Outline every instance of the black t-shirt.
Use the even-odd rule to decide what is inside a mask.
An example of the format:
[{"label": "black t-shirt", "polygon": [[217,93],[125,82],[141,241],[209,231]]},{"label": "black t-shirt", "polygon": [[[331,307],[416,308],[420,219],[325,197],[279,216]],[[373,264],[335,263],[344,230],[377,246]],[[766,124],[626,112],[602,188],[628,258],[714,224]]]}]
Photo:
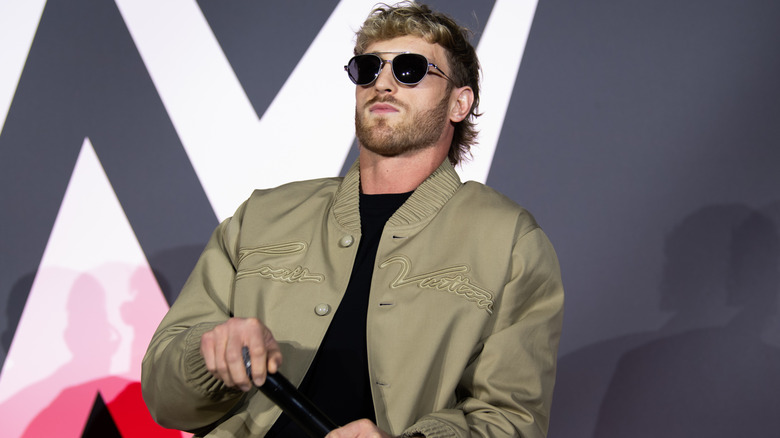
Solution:
[{"label": "black t-shirt", "polygon": [[[342,300],[311,366],[299,388],[309,399],[337,424],[342,425],[361,418],[367,418],[375,422],[375,416],[368,372],[366,338],[366,317],[372,276],[379,242],[385,223],[413,192],[398,194],[360,195],[361,238],[347,290]],[[266,436],[290,438],[309,438],[287,415],[282,414]]]}]

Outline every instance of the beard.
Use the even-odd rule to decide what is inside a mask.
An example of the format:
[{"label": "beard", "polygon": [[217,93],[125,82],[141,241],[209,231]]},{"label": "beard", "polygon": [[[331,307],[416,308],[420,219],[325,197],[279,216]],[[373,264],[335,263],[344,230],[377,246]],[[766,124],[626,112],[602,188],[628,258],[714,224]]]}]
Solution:
[{"label": "beard", "polygon": [[[407,117],[395,126],[391,125],[386,118],[382,117],[376,119],[373,125],[367,124],[361,111],[356,108],[355,117],[356,134],[360,144],[368,150],[383,156],[390,157],[398,156],[406,153],[425,149],[434,145],[440,137],[445,127],[448,113],[449,93],[445,93],[444,97],[435,107],[425,111],[412,113],[407,112]],[[381,102],[391,103],[408,111],[408,107],[391,96],[382,99],[378,98],[373,99],[365,105]]]}]

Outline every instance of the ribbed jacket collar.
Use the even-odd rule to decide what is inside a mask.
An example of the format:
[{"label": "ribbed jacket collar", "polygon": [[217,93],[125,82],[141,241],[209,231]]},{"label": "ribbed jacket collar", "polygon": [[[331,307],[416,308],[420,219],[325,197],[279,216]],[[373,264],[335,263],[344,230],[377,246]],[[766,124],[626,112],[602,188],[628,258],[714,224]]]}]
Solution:
[{"label": "ribbed jacket collar", "polygon": [[[415,224],[427,220],[442,208],[447,201],[451,198],[461,185],[460,178],[447,159],[419,186],[409,198],[395,213],[387,222],[392,226],[402,226]],[[341,183],[336,193],[332,210],[336,220],[342,227],[353,232],[360,233],[359,194],[360,181],[358,161],[355,161]]]}]

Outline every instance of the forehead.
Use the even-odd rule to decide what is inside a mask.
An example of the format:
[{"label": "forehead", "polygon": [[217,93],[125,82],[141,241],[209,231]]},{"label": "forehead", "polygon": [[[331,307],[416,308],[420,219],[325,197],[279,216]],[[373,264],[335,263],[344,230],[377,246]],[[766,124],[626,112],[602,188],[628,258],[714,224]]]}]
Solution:
[{"label": "forehead", "polygon": [[379,52],[410,52],[420,54],[428,58],[430,62],[437,63],[443,63],[446,59],[444,48],[437,44],[430,43],[422,38],[414,36],[403,36],[396,38],[374,42],[366,47],[366,53]]}]

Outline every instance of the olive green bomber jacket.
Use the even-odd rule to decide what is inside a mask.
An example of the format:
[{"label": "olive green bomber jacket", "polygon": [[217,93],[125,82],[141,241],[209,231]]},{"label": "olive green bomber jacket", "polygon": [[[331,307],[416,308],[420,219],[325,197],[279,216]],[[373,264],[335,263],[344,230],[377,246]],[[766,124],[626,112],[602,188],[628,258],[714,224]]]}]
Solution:
[{"label": "olive green bomber jacket", "polygon": [[[373,399],[378,427],[394,435],[418,432],[428,437],[510,436],[543,437],[547,432],[562,314],[563,290],[555,251],[531,215],[507,198],[480,183],[463,183],[446,160],[387,222],[379,244],[367,312],[367,346]],[[257,317],[271,329],[283,353],[282,373],[297,386],[302,381],[346,289],[360,238],[359,199],[359,171],[356,163],[344,179],[334,178],[293,183],[270,190],[258,191],[215,230],[186,285],[155,333],[143,362],[143,395],[154,418],[162,425],[216,437],[264,436],[281,411],[255,389],[247,394],[228,388],[208,373],[199,351],[200,335],[231,317]]]}]

